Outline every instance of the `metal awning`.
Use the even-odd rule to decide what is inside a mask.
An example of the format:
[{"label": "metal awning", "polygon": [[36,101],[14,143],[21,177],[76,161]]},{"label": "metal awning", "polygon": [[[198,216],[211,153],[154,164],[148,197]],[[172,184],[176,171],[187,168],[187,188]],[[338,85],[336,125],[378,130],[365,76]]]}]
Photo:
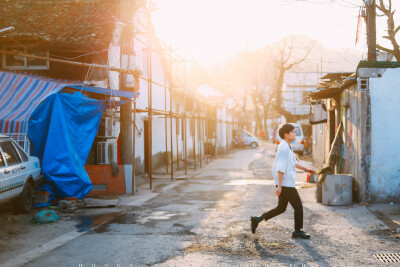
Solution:
[{"label": "metal awning", "polygon": [[325,88],[321,89],[318,89],[311,92],[309,96],[313,99],[324,99],[334,97],[343,92],[346,89],[338,88]]},{"label": "metal awning", "polygon": [[316,100],[319,99],[323,99],[335,97],[342,93],[343,91],[352,85],[356,84],[357,82],[357,78],[355,78],[355,74],[350,76],[352,78],[348,78],[341,83],[339,87],[331,87],[319,88],[310,92],[309,97]]},{"label": "metal awning", "polygon": [[0,71],[0,133],[27,133],[27,126],[30,115],[39,105],[43,101],[49,96],[59,92],[66,87],[70,87],[75,89],[99,93],[111,96],[121,96],[130,98],[134,98],[134,92],[121,91],[104,88],[89,86],[72,81],[58,80],[38,76]]},{"label": "metal awning", "polygon": [[328,73],[319,79],[337,79],[341,77],[347,77],[354,73],[355,72],[330,72],[332,73]]}]

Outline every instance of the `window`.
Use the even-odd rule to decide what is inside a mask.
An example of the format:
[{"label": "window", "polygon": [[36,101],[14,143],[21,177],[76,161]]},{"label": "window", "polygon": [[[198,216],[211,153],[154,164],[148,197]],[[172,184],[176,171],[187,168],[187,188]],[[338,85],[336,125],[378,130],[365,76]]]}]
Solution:
[{"label": "window", "polygon": [[4,167],[5,165],[3,158],[0,152],[0,167]]},{"label": "window", "polygon": [[14,144],[14,146],[17,150],[23,162],[27,162],[29,160],[27,155],[26,154],[18,145]]},{"label": "window", "polygon": [[4,155],[8,165],[13,165],[21,163],[21,162],[17,153],[17,152],[11,142],[12,141],[1,142],[1,147],[3,151]]},{"label": "window", "polygon": [[[32,58],[28,58],[23,56],[15,55],[7,55],[3,54],[2,59],[3,67],[6,69],[18,70],[37,69],[49,69],[49,61],[47,60],[38,59]],[[22,53],[36,55],[31,51],[27,51],[26,48],[17,47],[9,46],[5,46],[3,50],[13,51],[17,51]],[[43,53],[36,53],[37,56],[49,57],[49,51],[43,51]]]}]

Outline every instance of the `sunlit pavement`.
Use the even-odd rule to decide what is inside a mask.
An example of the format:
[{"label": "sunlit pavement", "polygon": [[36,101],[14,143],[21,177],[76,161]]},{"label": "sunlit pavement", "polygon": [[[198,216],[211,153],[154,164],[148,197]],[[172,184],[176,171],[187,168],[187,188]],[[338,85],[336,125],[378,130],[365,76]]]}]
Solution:
[{"label": "sunlit pavement", "polygon": [[[121,197],[118,208],[85,210],[75,215],[71,215],[70,221],[74,222],[74,230],[68,223],[65,232],[75,236],[68,240],[68,234],[64,234],[67,241],[56,247],[38,254],[25,263],[27,266],[108,266],[139,266],[143,265],[166,266],[251,266],[255,264],[262,266],[300,266],[304,264],[308,266],[358,266],[383,264],[374,258],[373,254],[382,253],[400,253],[398,234],[395,229],[400,217],[398,204],[393,205],[385,204],[366,206],[355,204],[350,206],[332,207],[324,206],[315,202],[313,185],[305,183],[306,174],[299,172],[297,186],[304,205],[304,230],[311,234],[311,240],[295,240],[290,237],[293,227],[293,209],[289,206],[285,213],[267,222],[262,222],[258,228],[256,234],[250,234],[249,216],[260,214],[274,207],[277,202],[271,177],[271,171],[275,151],[272,145],[264,143],[259,149],[244,149],[212,161],[196,172],[190,171],[187,179],[170,182],[165,179],[156,179],[153,191],[146,190],[147,185],[142,186],[137,195],[130,197]],[[2,256],[3,263],[19,257],[14,254],[13,258]],[[46,245],[48,240],[38,241]]]}]

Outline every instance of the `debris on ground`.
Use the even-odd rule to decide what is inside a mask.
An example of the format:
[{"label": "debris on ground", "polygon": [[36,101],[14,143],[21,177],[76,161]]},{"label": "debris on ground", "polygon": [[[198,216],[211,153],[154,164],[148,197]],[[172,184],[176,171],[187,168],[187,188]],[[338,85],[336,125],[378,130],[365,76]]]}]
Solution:
[{"label": "debris on ground", "polygon": [[252,257],[261,258],[281,253],[285,250],[291,249],[295,247],[293,243],[285,241],[271,239],[267,240],[259,236],[248,233],[248,222],[235,222],[227,225],[228,235],[218,240],[203,239],[199,238],[197,242],[185,249],[185,253],[209,251],[210,252],[225,253],[233,255],[247,256]]},{"label": "debris on ground", "polygon": [[17,234],[17,231],[13,228],[11,228],[9,231],[10,236],[11,235],[13,235]]},{"label": "debris on ground", "polygon": [[59,220],[60,218],[56,212],[52,210],[44,210],[34,215],[31,221],[34,223],[41,224],[50,223]]},{"label": "debris on ground", "polygon": [[68,213],[76,211],[77,209],[85,207],[85,201],[80,199],[76,199],[70,200],[65,199],[63,200],[58,201],[58,205],[54,207],[55,210]]},{"label": "debris on ground", "polygon": [[88,208],[108,208],[115,207],[117,204],[119,199],[102,199],[90,198],[86,198],[85,201],[85,207]]}]

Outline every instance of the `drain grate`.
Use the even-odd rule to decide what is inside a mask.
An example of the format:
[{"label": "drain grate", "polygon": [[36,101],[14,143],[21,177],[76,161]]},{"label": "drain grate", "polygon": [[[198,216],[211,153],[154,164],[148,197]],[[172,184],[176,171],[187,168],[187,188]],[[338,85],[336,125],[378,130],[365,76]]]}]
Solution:
[{"label": "drain grate", "polygon": [[387,253],[385,254],[375,254],[372,256],[376,257],[374,258],[384,263],[391,263],[400,262],[400,253]]}]

